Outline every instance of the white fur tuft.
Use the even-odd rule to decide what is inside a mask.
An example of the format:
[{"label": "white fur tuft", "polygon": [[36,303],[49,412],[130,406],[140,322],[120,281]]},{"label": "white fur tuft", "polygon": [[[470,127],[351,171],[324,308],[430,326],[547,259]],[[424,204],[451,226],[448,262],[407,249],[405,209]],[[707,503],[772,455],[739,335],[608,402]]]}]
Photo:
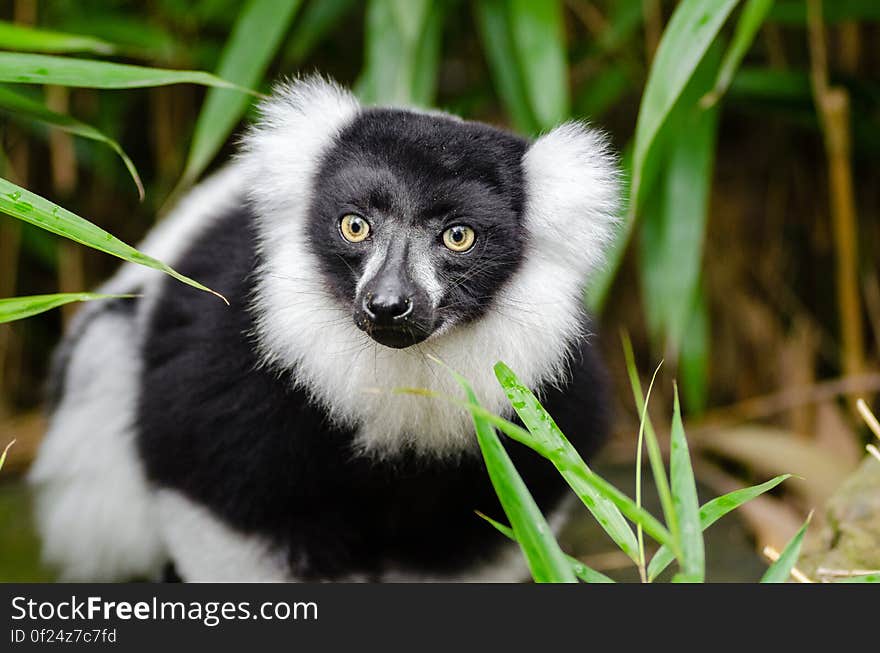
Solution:
[{"label": "white fur tuft", "polygon": [[582,285],[592,271],[602,264],[604,252],[612,239],[618,222],[619,202],[619,176],[615,159],[603,134],[578,122],[568,122],[537,139],[525,155],[523,165],[526,174],[529,234],[535,245],[534,253],[547,258],[547,262],[569,270],[576,285]]},{"label": "white fur tuft", "polygon": [[322,153],[343,127],[351,122],[360,109],[353,95],[335,84],[316,76],[277,85],[269,99],[259,106],[260,119],[244,136],[239,157],[248,194],[253,201],[265,227],[269,229],[282,231],[292,223],[301,223],[309,202],[312,183]]}]

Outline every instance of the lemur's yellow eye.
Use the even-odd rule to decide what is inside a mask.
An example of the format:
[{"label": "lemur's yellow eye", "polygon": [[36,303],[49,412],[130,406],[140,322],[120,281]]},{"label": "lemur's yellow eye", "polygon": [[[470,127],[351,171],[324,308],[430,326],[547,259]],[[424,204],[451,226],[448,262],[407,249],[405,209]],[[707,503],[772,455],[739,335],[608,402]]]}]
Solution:
[{"label": "lemur's yellow eye", "polygon": [[363,218],[354,214],[347,214],[340,220],[340,230],[344,238],[348,241],[354,243],[359,243],[366,239],[370,233],[370,224]]},{"label": "lemur's yellow eye", "polygon": [[449,249],[455,252],[464,252],[468,250],[473,246],[475,239],[475,233],[473,229],[467,226],[461,225],[457,225],[447,229],[443,234],[443,243]]}]

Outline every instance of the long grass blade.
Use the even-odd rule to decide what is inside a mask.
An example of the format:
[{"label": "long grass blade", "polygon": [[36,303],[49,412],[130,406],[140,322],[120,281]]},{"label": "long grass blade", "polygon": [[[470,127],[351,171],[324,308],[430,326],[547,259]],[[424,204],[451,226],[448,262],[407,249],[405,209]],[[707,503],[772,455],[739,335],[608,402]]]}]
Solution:
[{"label": "long grass blade", "polygon": [[123,10],[119,12],[104,10],[96,13],[85,13],[75,12],[57,17],[57,27],[69,33],[93,37],[112,43],[115,55],[136,58],[154,62],[168,62],[179,61],[186,58],[186,54],[193,51],[179,42],[169,29],[167,24],[160,24],[147,16],[130,14]]},{"label": "long grass blade", "polygon": [[563,21],[563,3],[559,0],[544,0],[537,2],[530,0],[509,0],[507,6],[513,43],[512,55],[517,59],[528,98],[539,127],[546,131],[569,117],[570,109],[569,86],[565,47],[565,33]]},{"label": "long grass blade", "polygon": [[700,103],[704,108],[708,108],[716,104],[727,91],[735,74],[745,55],[751,46],[764,20],[774,4],[774,0],[748,0],[739,17],[732,41],[723,59],[713,90],[702,98]]},{"label": "long grass blade", "polygon": [[[606,584],[615,582],[606,575],[590,567],[576,558],[566,554],[566,558],[571,566],[573,571],[578,578],[588,583],[599,583]],[[516,541],[513,531],[509,526],[506,526],[482,513],[477,512],[477,515],[486,521],[511,540]]]},{"label": "long grass blade", "polygon": [[[509,457],[490,422],[476,412],[471,410],[474,426],[490,479],[503,508],[512,526],[515,537],[526,559],[533,578],[536,582],[577,582],[576,577],[558,544],[550,528]],[[454,371],[450,370],[465,392],[469,404],[480,406],[468,381]]]},{"label": "long grass blade", "polygon": [[546,411],[532,392],[520,382],[513,371],[502,362],[495,364],[495,374],[515,411],[532,435],[541,439],[547,450],[557,452],[553,456],[558,459],[565,458],[565,461],[551,459],[569,484],[582,494],[581,499],[608,535],[619,547],[625,553],[635,561],[637,556],[637,544],[631,528],[617,507],[590,486],[579,482],[569,470],[582,465],[587,466],[561,431],[553,419]]},{"label": "long grass blade", "polygon": [[680,539],[678,521],[660,447],[651,421],[645,408],[646,404],[634,360],[631,344],[627,335],[623,333],[622,338],[627,369],[636,406],[640,415],[644,415],[644,431],[649,460],[666,522],[674,542],[673,547],[678,559],[681,555],[679,545]]},{"label": "long grass blade", "polygon": [[634,156],[634,174],[631,194],[633,209],[638,212],[642,199],[642,190],[646,162],[656,139],[669,114],[706,52],[736,4],[738,0],[682,0],[675,9],[664,33],[652,64],[637,120]]},{"label": "long grass blade", "polygon": [[710,319],[705,290],[698,284],[694,301],[685,331],[686,335],[680,343],[679,362],[679,372],[681,376],[682,392],[685,404],[692,415],[698,415],[705,411],[708,392],[708,371],[711,352],[710,329]]},{"label": "long grass blade", "polygon": [[[302,0],[251,0],[244,5],[234,24],[230,35],[224,46],[216,72],[218,77],[245,87],[257,87],[299,7]],[[213,87],[208,92],[197,120],[183,176],[183,184],[187,185],[196,180],[217,153],[247,108],[251,100],[249,96],[227,89]]]},{"label": "long grass blade", "polygon": [[641,524],[645,532],[659,543],[664,545],[673,546],[673,539],[668,530],[651,514],[637,505],[634,501],[589,468],[575,451],[575,457],[557,456],[558,452],[548,448],[542,439],[536,437],[527,430],[471,402],[463,401],[419,388],[397,388],[397,392],[427,396],[443,400],[457,405],[484,419],[512,439],[532,449],[559,468],[563,468],[569,473],[566,479],[574,491],[586,503],[589,499],[589,493],[584,486],[588,486],[613,503],[625,517],[634,523]]},{"label": "long grass blade", "polygon": [[52,53],[79,53],[84,52],[102,55],[113,54],[116,50],[116,46],[112,43],[90,36],[53,31],[0,21],[0,49],[15,51]]},{"label": "long grass blade", "polygon": [[669,140],[664,151],[663,164],[654,192],[650,194],[652,206],[643,212],[641,237],[642,283],[646,318],[655,346],[671,352],[676,360],[685,337],[692,337],[685,329],[692,314],[702,274],[702,262],[712,180],[719,111],[716,107],[705,111],[697,106],[697,98],[711,85],[718,62],[719,48],[711,48],[696,72],[678,107],[669,118],[669,128],[674,129],[675,137]]},{"label": "long grass blade", "polygon": [[365,67],[355,89],[364,103],[389,103],[424,106],[431,104],[435,95],[438,70],[443,3],[426,0],[372,0],[367,4]]},{"label": "long grass blade", "polygon": [[144,188],[138,173],[132,161],[117,142],[97,129],[70,116],[52,111],[41,103],[6,88],[0,86],[0,111],[4,111],[26,120],[39,122],[75,135],[102,143],[111,148],[121,159],[135,183],[140,199],[144,199]]},{"label": "long grass blade", "polygon": [[46,84],[89,88],[116,89],[150,87],[186,83],[233,89],[243,93],[257,94],[251,90],[237,85],[203,71],[176,70],[155,68],[49,55],[22,53],[0,52],[0,82],[32,84]]},{"label": "long grass blade", "polygon": [[[652,391],[656,378],[662,365],[662,361],[656,368],[649,384],[645,402],[640,418],[640,423],[637,441],[637,450],[635,470],[636,502],[637,506],[641,507],[642,453],[643,449],[644,435],[647,413],[647,408],[649,404]],[[638,526],[637,530],[638,548],[638,557],[637,564],[642,582],[647,582],[645,563],[645,552],[642,527]]]},{"label": "long grass blade", "polygon": [[527,134],[537,134],[540,130],[540,126],[534,114],[517,61],[506,6],[503,0],[479,0],[474,7],[484,51],[499,96],[515,127],[521,132]]},{"label": "long grass blade", "polygon": [[867,574],[852,576],[844,578],[836,579],[832,582],[837,583],[857,584],[864,583],[880,583],[880,574]]},{"label": "long grass blade", "polygon": [[0,299],[0,323],[5,323],[30,317],[70,303],[77,302],[104,299],[130,298],[135,295],[121,295],[86,293],[60,293],[54,294],[14,297]]},{"label": "long grass blade", "polygon": [[79,243],[118,257],[124,260],[146,266],[163,272],[188,285],[213,294],[226,301],[223,296],[194,280],[179,273],[164,263],[142,253],[94,224],[40,196],[35,194],[0,177],[0,212],[29,223],[41,228]]},{"label": "long grass blade", "polygon": [[682,421],[677,385],[674,390],[674,411],[671,429],[670,468],[671,487],[674,507],[678,517],[681,553],[680,566],[681,571],[676,579],[685,582],[703,583],[705,576],[705,554],[696,484]]},{"label": "long grass blade", "polygon": [[[704,504],[699,510],[700,528],[703,532],[721,518],[744,504],[774,488],[792,476],[789,474],[781,475],[761,484],[733,491],[711,500]],[[648,578],[652,581],[667,568],[670,563],[676,558],[669,547],[663,546],[653,556],[648,566]]]},{"label": "long grass blade", "polygon": [[760,580],[761,583],[782,583],[786,582],[790,574],[800,555],[800,551],[804,536],[811,520],[811,514],[802,526],[798,531],[786,545],[779,557],[768,569]]}]

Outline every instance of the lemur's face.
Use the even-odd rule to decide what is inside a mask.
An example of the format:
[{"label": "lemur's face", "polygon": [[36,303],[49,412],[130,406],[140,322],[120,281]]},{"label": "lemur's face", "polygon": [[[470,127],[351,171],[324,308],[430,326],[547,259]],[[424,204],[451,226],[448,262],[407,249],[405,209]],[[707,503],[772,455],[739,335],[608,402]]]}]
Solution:
[{"label": "lemur's face", "polygon": [[399,110],[366,110],[341,132],[324,156],[317,172],[306,235],[336,298],[349,310],[356,326],[387,347],[404,348],[479,317],[491,306],[492,299],[521,263],[525,244],[523,176],[521,162],[527,144],[517,137],[485,125]]}]

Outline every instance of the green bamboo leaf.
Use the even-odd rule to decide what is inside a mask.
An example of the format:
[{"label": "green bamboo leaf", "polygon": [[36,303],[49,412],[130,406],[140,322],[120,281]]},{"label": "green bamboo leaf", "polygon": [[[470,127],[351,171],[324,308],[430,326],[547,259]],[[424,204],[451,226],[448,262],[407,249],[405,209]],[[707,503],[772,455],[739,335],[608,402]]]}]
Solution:
[{"label": "green bamboo leaf", "polygon": [[[654,383],[662,365],[662,361],[655,369],[650,381],[644,403],[644,408],[641,413],[639,423],[639,430],[637,440],[637,450],[635,470],[635,486],[636,504],[641,507],[642,503],[641,483],[642,481],[642,461],[644,444],[644,434],[648,415],[647,412]],[[636,562],[639,569],[641,578],[644,580],[645,576],[645,554],[643,533],[643,529],[639,526],[637,530],[638,552],[638,559]]]},{"label": "green bamboo leaf", "polygon": [[396,104],[426,106],[432,103],[435,95],[439,59],[442,3],[431,0],[371,0],[367,6],[365,46],[365,67],[355,89],[364,103]]},{"label": "green bamboo leaf", "polygon": [[658,441],[651,421],[646,409],[646,405],[633,355],[631,344],[625,333],[622,337],[627,370],[637,410],[643,418],[645,441],[648,452],[649,461],[663,511],[673,542],[672,546],[678,558],[682,557],[679,546],[680,538],[678,520]]},{"label": "green bamboo leaf", "polygon": [[682,386],[685,402],[691,414],[700,414],[705,410],[708,391],[708,365],[710,357],[710,336],[709,315],[705,293],[698,285],[694,302],[689,320],[685,329],[686,336],[682,339],[679,362],[679,368],[682,379]]},{"label": "green bamboo leaf", "polygon": [[294,26],[294,30],[288,42],[289,44],[284,54],[285,62],[290,66],[297,66],[306,58],[313,49],[337,24],[343,18],[355,7],[355,0],[311,0]]},{"label": "green bamboo leaf", "polygon": [[517,61],[504,0],[479,0],[474,6],[478,25],[485,55],[498,93],[516,129],[525,134],[535,134],[541,131],[539,124],[533,113]]},{"label": "green bamboo leaf", "polygon": [[147,87],[186,83],[233,89],[243,93],[256,94],[249,89],[244,88],[203,71],[173,70],[48,55],[22,53],[0,52],[0,82],[34,84],[47,84],[91,88],[114,89]]},{"label": "green bamboo leaf", "polygon": [[834,583],[844,583],[848,584],[861,583],[880,583],[880,574],[876,573],[871,574],[865,574],[843,578],[833,580]]},{"label": "green bamboo leaf", "polygon": [[641,188],[645,181],[644,167],[658,134],[694,72],[738,0],[682,0],[676,8],[663,35],[653,62],[639,112],[636,129],[634,157],[634,173],[631,197],[634,211],[638,212],[642,201]]},{"label": "green bamboo leaf", "polygon": [[52,111],[39,102],[0,86],[0,110],[31,121],[36,121],[88,139],[103,143],[111,148],[121,159],[136,185],[140,200],[144,198],[144,189],[137,171],[133,163],[118,143],[95,128],[72,117]]},{"label": "green bamboo leaf", "polygon": [[0,49],[16,51],[56,53],[72,53],[85,52],[102,55],[113,54],[116,50],[115,45],[104,40],[84,35],[74,34],[52,31],[0,21]]},{"label": "green bamboo leaf", "polygon": [[[742,505],[767,492],[789,478],[791,474],[784,474],[776,477],[762,484],[733,491],[709,501],[700,508],[699,514],[701,531],[704,531],[721,518]],[[670,547],[662,546],[654,555],[648,566],[648,577],[652,582],[675,559]]]},{"label": "green bamboo leaf", "polygon": [[673,502],[679,525],[681,558],[680,563],[680,580],[699,583],[703,582],[705,577],[705,555],[696,485],[687,443],[682,422],[677,385],[674,390],[674,411],[671,429],[670,460],[670,474]]},{"label": "green bamboo leaf", "polygon": [[[572,570],[578,578],[588,583],[599,583],[606,584],[615,582],[605,574],[593,569],[572,556],[566,554],[566,558],[571,566]],[[506,526],[478,511],[476,514],[486,521],[501,533],[510,539],[516,541],[513,531],[509,526]]]},{"label": "green bamboo leaf", "polygon": [[543,130],[550,129],[570,116],[570,104],[563,18],[563,8],[561,0],[544,0],[537,2],[530,0],[510,0],[507,5],[514,49],[513,54],[518,62],[526,93],[539,127]]},{"label": "green bamboo leaf", "polygon": [[414,68],[412,86],[412,95],[414,103],[419,106],[429,106],[434,103],[437,89],[437,82],[440,65],[444,2],[431,2],[430,11],[424,22],[415,52]]},{"label": "green bamboo leaf", "polygon": [[[512,526],[515,537],[526,559],[533,578],[536,582],[576,582],[576,578],[545,519],[513,464],[489,421],[475,412],[471,411],[478,442],[486,464],[488,474],[501,504]],[[469,404],[480,406],[468,381],[451,369],[449,370],[465,392]]]},{"label": "green bamboo leaf", "polygon": [[[216,73],[218,77],[245,87],[257,87],[265,72],[301,3],[301,0],[249,0],[238,15],[229,37],[224,46]],[[251,98],[227,89],[213,88],[208,93],[197,120],[181,184],[187,185],[196,180],[217,153],[249,105]]]},{"label": "green bamboo leaf", "polygon": [[398,388],[397,392],[433,397],[458,405],[497,428],[510,438],[532,449],[558,467],[564,467],[568,473],[568,481],[578,496],[589,499],[589,493],[584,486],[588,486],[600,495],[613,503],[625,517],[642,526],[645,532],[658,542],[665,545],[673,545],[673,539],[668,530],[653,516],[603,478],[590,469],[579,457],[559,456],[559,452],[548,448],[542,439],[536,437],[527,430],[471,402],[462,401],[423,389],[413,388]]},{"label": "green bamboo leaf", "polygon": [[739,17],[733,39],[723,59],[713,90],[702,98],[701,104],[705,109],[715,105],[726,92],[739,66],[753,42],[768,13],[773,6],[774,0],[748,0]]},{"label": "green bamboo leaf", "polygon": [[213,294],[226,301],[222,295],[179,273],[164,263],[144,254],[116,238],[101,228],[44,198],[14,184],[0,177],[0,212],[29,223],[56,234],[128,261],[159,270],[188,285]]},{"label": "green bamboo leaf", "polygon": [[779,558],[771,565],[760,580],[761,583],[782,583],[786,582],[792,569],[798,560],[803,539],[812,517],[812,512],[803,525],[787,544],[781,553]]},{"label": "green bamboo leaf", "polygon": [[54,294],[16,297],[0,299],[0,323],[4,323],[22,319],[36,315],[69,303],[101,299],[128,298],[134,297],[134,295],[113,295],[90,293],[62,293]]},{"label": "green bamboo leaf", "polygon": [[715,77],[721,49],[715,47],[707,53],[664,128],[668,133],[662,158],[663,164],[650,207],[646,206],[642,216],[641,269],[646,318],[655,347],[667,350],[676,360],[686,334],[685,328],[692,314],[701,276],[702,255],[707,224],[719,111],[717,107],[704,110],[698,106],[698,100],[710,86]]},{"label": "green bamboo leaf", "polygon": [[507,397],[520,419],[533,436],[541,440],[546,450],[557,452],[551,460],[566,480],[579,495],[581,499],[602,527],[620,549],[635,561],[638,555],[638,546],[632,530],[616,506],[597,492],[590,486],[579,482],[569,470],[580,466],[588,467],[532,392],[520,382],[513,371],[500,361],[494,368],[495,374]]},{"label": "green bamboo leaf", "polygon": [[184,48],[164,26],[153,21],[149,18],[127,13],[115,13],[105,7],[94,13],[73,12],[64,16],[53,17],[53,24],[68,32],[83,35],[112,43],[117,55],[144,59],[155,62],[180,60],[185,52]]}]

